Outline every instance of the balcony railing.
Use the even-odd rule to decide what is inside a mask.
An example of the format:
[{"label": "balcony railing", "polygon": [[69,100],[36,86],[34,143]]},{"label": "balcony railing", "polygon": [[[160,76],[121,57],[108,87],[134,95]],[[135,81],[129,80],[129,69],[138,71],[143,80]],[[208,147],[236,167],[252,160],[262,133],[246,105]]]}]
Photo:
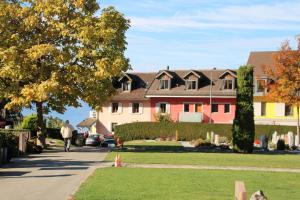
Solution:
[{"label": "balcony railing", "polygon": [[202,122],[203,120],[203,113],[195,112],[182,112],[180,113],[179,114],[179,122]]}]

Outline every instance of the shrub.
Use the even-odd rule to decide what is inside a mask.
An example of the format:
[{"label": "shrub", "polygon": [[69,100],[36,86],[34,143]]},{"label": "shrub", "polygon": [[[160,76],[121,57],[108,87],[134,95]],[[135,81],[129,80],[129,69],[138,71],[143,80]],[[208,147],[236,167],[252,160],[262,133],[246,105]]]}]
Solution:
[{"label": "shrub", "polygon": [[223,144],[229,144],[230,142],[226,136],[221,136],[220,139],[220,143]]},{"label": "shrub", "polygon": [[253,67],[247,65],[245,66],[241,66],[238,71],[237,80],[237,93],[236,106],[235,117],[232,128],[233,140],[233,145],[235,150],[239,152],[244,152],[251,153],[253,150],[253,145],[255,134],[254,118],[253,99]]},{"label": "shrub", "polygon": [[281,139],[279,139],[277,143],[277,150],[285,150],[285,141]]},{"label": "shrub", "polygon": [[12,157],[17,156],[18,152],[18,136],[13,132],[12,131],[0,130],[0,148],[7,148],[7,156],[8,160],[6,161],[9,161]]},{"label": "shrub", "polygon": [[31,114],[33,115],[29,115],[24,118],[22,123],[21,125],[23,129],[28,129],[33,132],[36,132],[38,126],[37,122],[38,118],[36,114]]},{"label": "shrub", "polygon": [[192,142],[195,147],[210,147],[212,144],[211,145],[210,141],[204,140],[200,138],[201,139],[198,139]]},{"label": "shrub", "polygon": [[[164,122],[133,122],[135,123],[130,123],[116,126],[115,133],[115,138],[119,137],[123,141],[127,141],[145,139],[168,138],[176,137],[176,129],[178,133],[178,140],[183,141],[190,141],[198,139],[206,139],[207,133],[208,132],[214,131],[215,134],[219,134],[220,137],[224,136],[227,137],[228,141],[232,141],[232,134],[231,130],[232,126],[231,124],[210,124],[200,123],[178,122],[172,122],[168,123]],[[256,133],[254,137],[258,139],[260,135],[266,135],[270,137],[276,131],[283,134],[289,131],[296,132],[296,127],[287,126],[267,125],[256,125],[255,128]]]},{"label": "shrub", "polygon": [[172,122],[172,120],[170,114],[164,113],[166,114],[158,113],[156,114],[155,115],[155,120],[158,122]]}]

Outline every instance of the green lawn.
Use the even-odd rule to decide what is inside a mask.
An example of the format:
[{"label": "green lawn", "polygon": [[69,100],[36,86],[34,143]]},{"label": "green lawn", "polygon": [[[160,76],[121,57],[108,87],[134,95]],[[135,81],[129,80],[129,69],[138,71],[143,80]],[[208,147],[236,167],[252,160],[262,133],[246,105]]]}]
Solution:
[{"label": "green lawn", "polygon": [[179,169],[151,169],[129,168],[106,168],[104,169],[99,169],[84,182],[75,196],[76,200],[131,200],[151,200],[156,199],[160,200],[169,199],[180,200],[184,199],[219,200],[229,200],[233,199],[234,189],[234,182],[237,180],[242,180],[245,182],[249,200],[252,193],[258,190],[263,190],[268,199],[275,200],[282,200],[286,199],[293,200],[299,199],[300,193],[300,174],[286,173],[259,172],[241,171],[207,170]]},{"label": "green lawn", "polygon": [[[64,145],[64,141],[61,139],[56,139],[48,137],[46,139],[46,143],[52,145],[50,146],[63,147]],[[52,143],[49,142],[52,141]]]},{"label": "green lawn", "polygon": [[136,140],[132,141],[128,141],[124,143],[124,146],[128,146],[126,147],[133,146],[164,146],[169,147],[176,146],[174,147],[179,147],[183,146],[179,143],[181,142],[171,141],[162,141],[146,140]]},{"label": "green lawn", "polygon": [[285,168],[300,168],[300,155],[273,155],[251,154],[244,154],[222,153],[207,153],[191,152],[171,153],[149,152],[112,152],[107,156],[106,161],[113,161],[116,154],[120,154],[123,162],[130,163],[160,164],[189,164],[193,165],[226,166],[239,166],[262,167]]}]

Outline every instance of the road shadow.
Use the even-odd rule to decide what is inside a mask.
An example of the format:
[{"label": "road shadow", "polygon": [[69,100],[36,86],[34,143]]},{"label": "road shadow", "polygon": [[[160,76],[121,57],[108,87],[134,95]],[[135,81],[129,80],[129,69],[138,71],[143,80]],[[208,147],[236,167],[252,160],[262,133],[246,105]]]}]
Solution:
[{"label": "road shadow", "polygon": [[63,177],[67,177],[75,175],[76,174],[65,174],[49,175],[39,175],[31,176],[25,175],[31,172],[29,171],[25,171],[27,172],[21,171],[8,171],[6,172],[0,172],[0,180],[3,179],[8,179],[25,178],[52,178]]}]

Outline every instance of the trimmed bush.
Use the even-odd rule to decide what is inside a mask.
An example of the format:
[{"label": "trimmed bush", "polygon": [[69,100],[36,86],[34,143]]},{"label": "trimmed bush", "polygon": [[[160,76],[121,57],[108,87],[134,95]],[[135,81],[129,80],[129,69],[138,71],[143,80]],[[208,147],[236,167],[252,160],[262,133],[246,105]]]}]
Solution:
[{"label": "trimmed bush", "polygon": [[[123,141],[139,140],[143,139],[170,138],[176,136],[176,129],[178,132],[178,140],[185,141],[189,141],[196,140],[200,138],[205,140],[207,133],[212,131],[220,136],[226,136],[230,142],[232,139],[232,131],[231,133],[232,125],[230,124],[210,124],[200,123],[178,122],[135,122],[116,126],[115,133],[115,137],[118,138],[118,137]],[[289,131],[296,132],[296,127],[290,126],[264,125],[255,125],[255,138],[259,139],[259,135],[267,135],[270,139],[275,130],[280,134],[284,134]]]},{"label": "trimmed bush", "polygon": [[12,131],[0,130],[0,148],[7,148],[7,161],[8,161],[13,157],[17,156],[18,154],[18,137],[16,133]]},{"label": "trimmed bush", "polygon": [[285,150],[285,141],[281,139],[279,139],[277,143],[277,150]]},{"label": "trimmed bush", "polygon": [[238,71],[237,76],[237,95],[236,104],[235,117],[232,128],[234,150],[238,152],[251,153],[253,150],[253,146],[255,135],[254,115],[253,100],[253,67],[247,65],[245,66],[241,66]]}]

